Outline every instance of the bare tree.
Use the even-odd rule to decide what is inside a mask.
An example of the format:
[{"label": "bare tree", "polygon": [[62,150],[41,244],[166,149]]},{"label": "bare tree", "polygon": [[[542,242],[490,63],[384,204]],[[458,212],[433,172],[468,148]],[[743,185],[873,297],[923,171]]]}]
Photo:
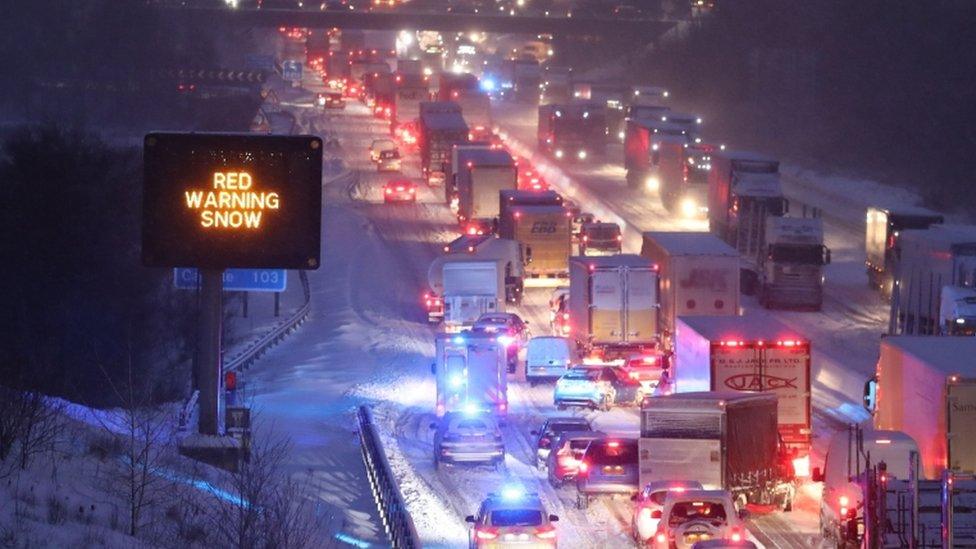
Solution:
[{"label": "bare tree", "polygon": [[161,466],[169,449],[167,442],[171,437],[173,424],[165,408],[153,405],[152,380],[135,380],[130,358],[125,385],[120,387],[106,372],[105,379],[110,389],[123,404],[118,422],[99,418],[99,423],[117,440],[122,442],[120,460],[121,475],[114,474],[112,468],[107,469],[107,488],[125,501],[129,520],[128,535],[137,536],[141,527],[145,526],[147,511],[164,503],[161,499],[167,492],[166,487],[171,483],[160,474]]},{"label": "bare tree", "polygon": [[21,427],[19,437],[19,463],[22,470],[27,468],[34,456],[52,450],[59,439],[63,429],[63,405],[55,403],[40,393],[35,391],[21,393],[20,402]]}]

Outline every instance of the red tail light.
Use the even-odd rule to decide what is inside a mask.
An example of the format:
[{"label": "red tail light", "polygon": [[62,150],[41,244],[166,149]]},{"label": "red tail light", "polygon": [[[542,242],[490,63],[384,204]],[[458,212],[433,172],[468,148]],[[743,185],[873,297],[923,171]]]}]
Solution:
[{"label": "red tail light", "polygon": [[587,475],[589,467],[588,463],[584,461],[580,461],[578,465],[578,471],[580,475]]},{"label": "red tail light", "polygon": [[662,533],[658,533],[655,538],[658,544],[666,544],[668,540],[666,534]]},{"label": "red tail light", "polygon": [[477,539],[482,540],[495,540],[498,536],[498,531],[494,529],[486,528],[479,528],[475,530],[475,535]]},{"label": "red tail light", "polygon": [[741,533],[738,529],[734,529],[731,534],[729,539],[733,542],[741,542],[743,538],[743,537]]},{"label": "red tail light", "polygon": [[556,532],[555,527],[551,525],[547,525],[547,526],[539,528],[536,533],[536,537],[540,539],[556,539]]}]

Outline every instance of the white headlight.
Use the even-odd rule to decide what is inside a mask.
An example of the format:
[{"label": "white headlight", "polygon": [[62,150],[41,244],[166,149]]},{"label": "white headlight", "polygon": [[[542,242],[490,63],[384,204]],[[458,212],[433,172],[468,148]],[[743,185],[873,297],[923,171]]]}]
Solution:
[{"label": "white headlight", "polygon": [[554,154],[555,154],[556,158],[560,158],[560,160],[563,156],[563,152],[561,149],[557,149]]},{"label": "white headlight", "polygon": [[645,185],[648,191],[658,191],[660,184],[658,178],[654,176],[650,176],[645,180]]},{"label": "white headlight", "polygon": [[691,198],[686,198],[681,201],[680,209],[683,216],[688,218],[693,217],[697,214],[697,204],[695,200]]},{"label": "white headlight", "polygon": [[583,160],[587,158],[587,153],[585,150],[582,150],[578,151],[577,155],[580,160]]}]

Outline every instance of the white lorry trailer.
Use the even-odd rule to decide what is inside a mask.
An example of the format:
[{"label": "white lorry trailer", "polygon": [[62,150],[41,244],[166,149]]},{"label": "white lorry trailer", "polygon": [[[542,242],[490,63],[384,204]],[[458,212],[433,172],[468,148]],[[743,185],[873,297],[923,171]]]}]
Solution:
[{"label": "white lorry trailer", "polygon": [[673,363],[668,375],[668,388],[674,392],[725,391],[773,392],[778,396],[778,418],[781,441],[790,452],[795,475],[809,477],[812,421],[811,398],[811,343],[788,327],[771,317],[741,316],[698,316],[677,318]]},{"label": "white lorry trailer", "polygon": [[898,261],[895,251],[901,232],[907,230],[923,230],[944,222],[943,216],[933,211],[918,207],[906,207],[890,208],[874,206],[867,208],[865,229],[866,269],[870,285],[881,290],[884,296],[890,296]]},{"label": "white lorry trailer", "polygon": [[[462,237],[446,246],[446,253],[434,259],[428,270],[429,296],[445,296],[445,286],[444,273],[445,265],[453,263],[465,264],[473,262],[497,262],[496,268],[503,278],[495,280],[499,285],[495,290],[508,303],[517,304],[521,302],[523,290],[524,266],[518,243],[512,240],[484,236],[482,237]],[[452,293],[458,296],[456,287]],[[451,267],[455,269],[462,269],[466,267]]]},{"label": "white lorry trailer", "polygon": [[487,147],[459,151],[456,172],[456,181],[458,197],[458,217],[461,222],[476,220],[490,220],[497,219],[499,214],[499,193],[503,190],[517,188],[517,167],[509,152],[503,149]]},{"label": "white lorry trailer", "polygon": [[919,447],[922,476],[929,479],[939,479],[944,468],[959,472],[976,472],[976,360],[976,338],[961,337],[889,336],[882,340],[875,377],[866,384],[865,404],[874,412],[874,425],[877,429],[902,431],[914,439]]},{"label": "white lorry trailer", "polygon": [[593,257],[570,257],[569,335],[583,351],[607,359],[627,356],[655,347],[658,342],[658,273],[651,261],[633,254],[621,254],[613,256]]},{"label": "white lorry trailer", "polygon": [[945,286],[976,287],[976,226],[950,225],[935,225],[926,230],[906,230],[901,232],[896,249],[899,259],[891,306],[889,333],[907,335],[925,335],[938,334],[940,330],[939,312],[941,303],[941,289]]},{"label": "white lorry trailer", "polygon": [[699,232],[644,232],[641,255],[657,265],[661,280],[660,289],[660,309],[659,326],[664,347],[670,348],[678,316],[709,315],[737,315],[739,311],[739,285],[740,261],[738,252],[712,234]]}]

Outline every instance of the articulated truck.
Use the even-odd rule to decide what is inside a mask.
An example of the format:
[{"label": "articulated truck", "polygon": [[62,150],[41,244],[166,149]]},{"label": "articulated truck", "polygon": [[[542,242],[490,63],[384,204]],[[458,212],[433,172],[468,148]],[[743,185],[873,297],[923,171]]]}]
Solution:
[{"label": "articulated truck", "polygon": [[918,442],[921,470],[924,478],[938,479],[944,469],[960,472],[976,473],[976,359],[976,339],[968,337],[890,336],[882,339],[875,377],[865,385],[865,404],[874,414],[874,426],[878,429],[902,431]]},{"label": "articulated truck", "polygon": [[570,278],[568,334],[583,352],[606,359],[624,358],[655,348],[658,343],[658,271],[651,261],[633,254],[621,254],[613,256],[570,258]]},{"label": "articulated truck", "polygon": [[497,220],[499,213],[499,193],[503,190],[512,190],[517,188],[517,167],[509,152],[501,148],[485,147],[459,151],[457,156],[456,181],[458,200],[458,218],[461,223],[478,220],[487,221]]},{"label": "articulated truck", "polygon": [[428,283],[431,289],[424,298],[437,300],[442,307],[439,317],[443,322],[447,331],[457,331],[472,324],[483,313],[504,311],[507,303],[519,304],[522,298],[524,270],[518,244],[511,240],[488,237],[481,241],[472,243],[463,250],[446,254],[435,258],[428,270]]},{"label": "articulated truck", "polygon": [[517,205],[506,207],[504,215],[499,224],[501,237],[510,238],[518,242],[525,262],[526,276],[530,278],[566,278],[568,274],[568,263],[571,252],[571,220],[568,210],[561,205]]},{"label": "articulated truck", "polygon": [[721,391],[774,392],[777,396],[779,431],[783,443],[791,452],[796,476],[809,476],[812,421],[811,398],[811,343],[771,317],[745,316],[694,316],[678,318],[676,332],[673,365],[668,375],[668,389],[674,392]]},{"label": "articulated truck", "polygon": [[450,102],[420,102],[419,144],[422,172],[429,186],[444,185],[447,178],[452,147],[457,144],[462,144],[468,142],[468,129],[460,112],[460,108],[456,103]]},{"label": "articulated truck", "polygon": [[899,259],[891,304],[890,334],[919,335],[940,334],[943,322],[939,316],[942,303],[941,289],[947,286],[976,288],[976,226],[948,225],[935,225],[927,230],[906,230],[901,232],[896,249]]},{"label": "articulated truck", "polygon": [[903,230],[923,230],[944,222],[944,218],[941,214],[919,207],[900,207],[896,208],[868,207],[866,215],[866,231],[865,238],[866,268],[869,284],[878,289],[887,297],[891,296],[894,279],[897,270],[898,258],[896,253],[897,243]]}]

